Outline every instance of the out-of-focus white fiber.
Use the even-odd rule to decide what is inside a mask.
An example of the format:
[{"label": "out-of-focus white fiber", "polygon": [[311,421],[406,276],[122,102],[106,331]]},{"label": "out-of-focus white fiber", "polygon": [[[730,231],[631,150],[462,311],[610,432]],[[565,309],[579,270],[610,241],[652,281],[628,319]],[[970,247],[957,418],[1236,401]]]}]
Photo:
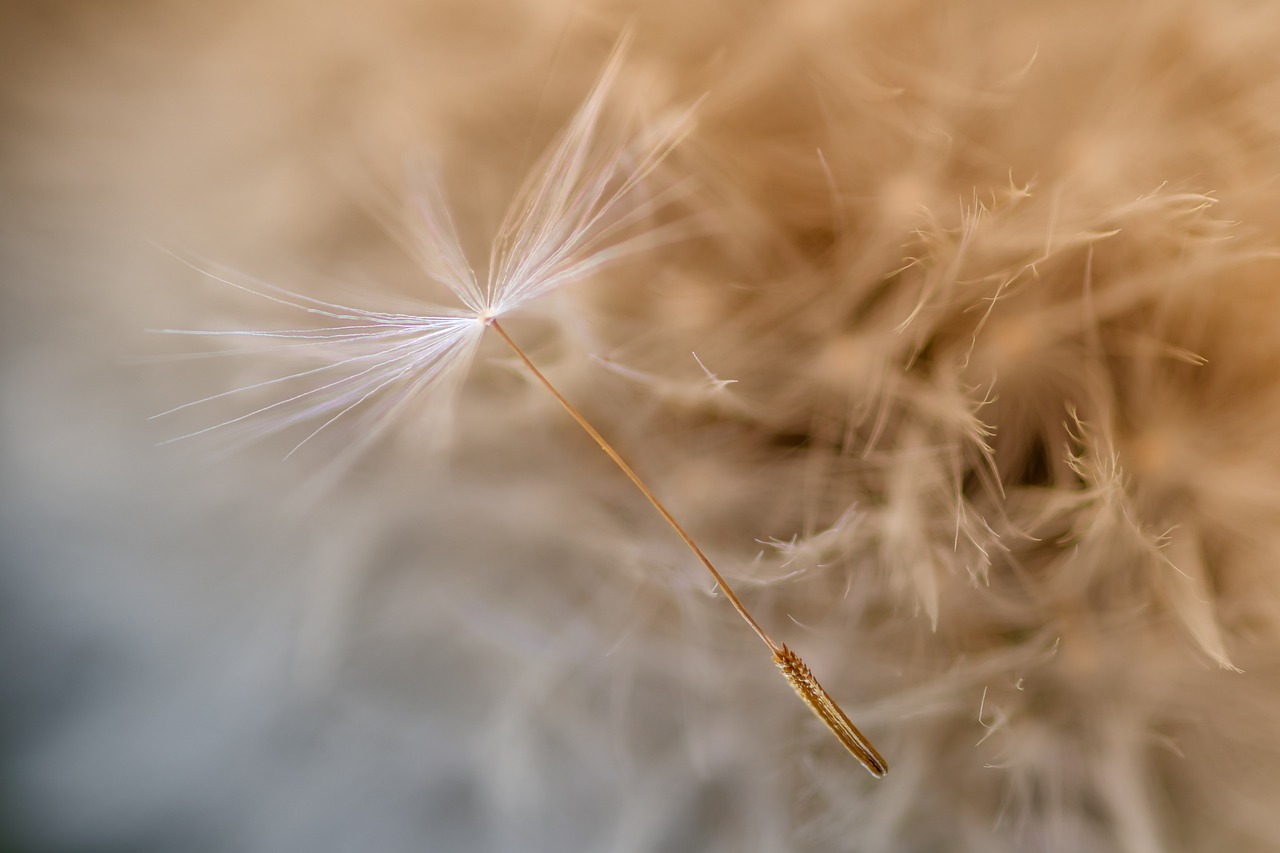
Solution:
[{"label": "out-of-focus white fiber", "polygon": [[[686,4],[375,2],[356,9],[272,1],[217,4],[13,4],[0,31],[3,256],[0,395],[4,705],[1,840],[31,850],[683,850],[1270,851],[1280,844],[1280,259],[1280,12],[1260,3]],[[184,430],[146,424],[147,415],[296,370],[288,350],[218,358],[144,328],[295,329],[296,314],[208,280],[161,249],[208,258],[308,297],[390,315],[447,296],[401,243],[424,191],[405,164],[437,162],[452,221],[428,219],[429,236],[456,229],[461,252],[481,259],[539,155],[579,107],[625,28],[635,37],[599,111],[663,153],[698,98],[696,122],[626,208],[681,236],[548,295],[509,328],[670,505],[770,631],[800,653],[891,764],[885,780],[870,780],[778,679],[767,656],[644,500],[500,348],[481,341],[442,450],[420,411],[406,404],[367,451],[319,490],[313,476],[353,434],[341,423],[280,465],[302,434],[219,457],[199,442],[155,448]],[[238,415],[215,399],[190,432]]]}]

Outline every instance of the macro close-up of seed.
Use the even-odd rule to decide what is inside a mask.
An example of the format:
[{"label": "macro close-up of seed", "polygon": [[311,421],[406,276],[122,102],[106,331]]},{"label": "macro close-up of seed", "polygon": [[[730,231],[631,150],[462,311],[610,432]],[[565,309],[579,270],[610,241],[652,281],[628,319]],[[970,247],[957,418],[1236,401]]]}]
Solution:
[{"label": "macro close-up of seed", "polygon": [[1065,851],[1275,851],[1280,845],[1280,214],[1280,10],[1255,2],[713,4],[382,0],[363,5],[127,1],[113,4],[12,2],[0,15],[0,601],[4,696],[0,716],[0,848],[27,851]]}]

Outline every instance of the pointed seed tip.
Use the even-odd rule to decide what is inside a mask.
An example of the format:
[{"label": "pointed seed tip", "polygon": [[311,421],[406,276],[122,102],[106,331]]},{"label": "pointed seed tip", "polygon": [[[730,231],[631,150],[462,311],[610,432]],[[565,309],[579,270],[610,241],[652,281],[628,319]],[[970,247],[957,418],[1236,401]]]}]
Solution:
[{"label": "pointed seed tip", "polygon": [[783,643],[774,651],[774,662],[795,692],[846,748],[876,778],[881,778],[889,772],[887,763],[874,747],[851,722],[839,706],[822,687],[804,661]]}]

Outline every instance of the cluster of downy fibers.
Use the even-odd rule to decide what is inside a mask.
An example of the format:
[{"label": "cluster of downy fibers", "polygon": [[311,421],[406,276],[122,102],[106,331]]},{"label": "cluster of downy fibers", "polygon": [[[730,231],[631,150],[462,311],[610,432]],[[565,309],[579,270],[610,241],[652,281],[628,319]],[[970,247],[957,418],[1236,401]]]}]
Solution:
[{"label": "cluster of downy fibers", "polygon": [[239,0],[229,3],[17,4],[0,34],[0,221],[5,222],[0,388],[4,708],[0,715],[0,847],[39,851],[1125,851],[1280,850],[1280,42],[1280,8],[1248,1],[650,3],[379,0],[347,6]]}]

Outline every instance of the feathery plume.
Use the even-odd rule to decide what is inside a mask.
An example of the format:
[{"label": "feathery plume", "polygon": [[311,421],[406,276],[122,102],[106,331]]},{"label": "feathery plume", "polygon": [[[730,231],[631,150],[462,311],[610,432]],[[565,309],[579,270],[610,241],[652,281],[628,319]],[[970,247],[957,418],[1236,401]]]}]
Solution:
[{"label": "feathery plume", "polygon": [[366,446],[410,399],[430,398],[435,412],[444,412],[473,361],[485,325],[554,290],[598,272],[630,256],[687,235],[689,223],[683,219],[657,226],[639,227],[678,196],[678,185],[642,198],[639,188],[691,129],[692,106],[663,127],[640,135],[626,123],[607,131],[601,120],[608,94],[616,81],[630,36],[628,32],[620,40],[593,89],[516,197],[494,239],[486,281],[481,283],[467,259],[436,179],[422,175],[414,202],[420,225],[416,235],[418,256],[431,279],[449,288],[465,309],[425,305],[413,314],[370,311],[302,296],[267,283],[236,277],[211,265],[197,269],[213,279],[261,297],[338,323],[315,329],[219,331],[165,329],[172,334],[283,340],[289,349],[313,351],[322,362],[320,366],[206,397],[158,414],[156,418],[264,388],[286,389],[281,399],[219,423],[170,439],[176,441],[219,431],[239,430],[245,443],[302,424],[319,424],[291,449],[290,454],[341,419],[359,417],[359,446]]}]

